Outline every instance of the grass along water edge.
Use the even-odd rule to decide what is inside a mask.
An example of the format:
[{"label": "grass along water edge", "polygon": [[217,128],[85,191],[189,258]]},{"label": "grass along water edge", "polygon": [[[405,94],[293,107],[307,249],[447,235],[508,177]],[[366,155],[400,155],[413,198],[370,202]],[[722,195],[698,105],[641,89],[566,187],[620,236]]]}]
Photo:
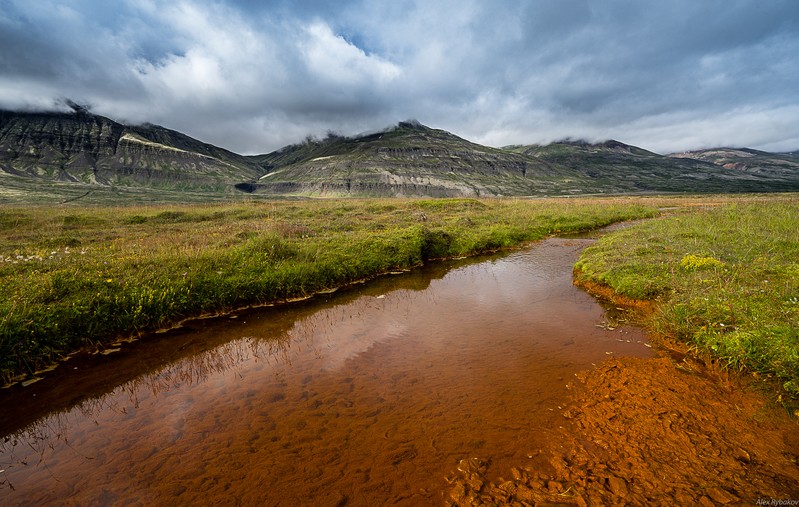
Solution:
[{"label": "grass along water edge", "polygon": [[655,300],[658,306],[650,322],[656,334],[678,338],[695,349],[721,360],[727,367],[777,379],[782,388],[795,399],[799,396],[799,234],[799,200],[795,196],[770,202],[743,200],[711,207],[697,208],[654,219],[602,237],[597,243],[584,251],[576,266],[579,279],[604,284],[620,295],[630,298]]},{"label": "grass along water edge", "polygon": [[392,271],[410,268],[431,259],[466,256],[514,246],[556,233],[587,230],[630,219],[655,216],[657,205],[653,200],[604,199],[502,200],[447,199],[431,200],[366,199],[259,202],[229,204],[132,206],[122,207],[68,205],[31,207],[0,206],[0,381],[23,378],[77,350],[103,348],[119,339],[171,326],[187,318],[226,312],[246,306],[279,302],[307,296]]}]

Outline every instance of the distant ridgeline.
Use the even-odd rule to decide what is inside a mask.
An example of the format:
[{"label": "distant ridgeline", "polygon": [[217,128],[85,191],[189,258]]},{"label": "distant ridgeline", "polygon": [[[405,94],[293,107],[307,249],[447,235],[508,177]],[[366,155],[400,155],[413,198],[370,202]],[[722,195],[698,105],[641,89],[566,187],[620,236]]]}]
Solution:
[{"label": "distant ridgeline", "polygon": [[35,113],[0,111],[0,188],[13,181],[16,189],[42,181],[83,187],[150,188],[216,193],[241,192],[269,195],[335,196],[529,196],[681,192],[752,192],[799,191],[799,158],[796,153],[776,154],[747,149],[721,148],[663,156],[615,141],[592,144],[582,141],[563,141],[550,144],[494,148],[475,144],[443,130],[429,128],[416,121],[407,121],[380,132],[350,138],[332,134],[321,140],[311,138],[265,155],[243,156],[199,141],[178,132],[154,125],[128,126],[78,108],[74,113]]}]

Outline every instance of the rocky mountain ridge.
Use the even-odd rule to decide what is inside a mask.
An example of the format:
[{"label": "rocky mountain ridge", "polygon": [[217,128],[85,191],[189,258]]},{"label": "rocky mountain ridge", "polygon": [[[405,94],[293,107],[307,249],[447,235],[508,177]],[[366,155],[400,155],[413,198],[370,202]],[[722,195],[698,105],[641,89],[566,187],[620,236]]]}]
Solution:
[{"label": "rocky mountain ridge", "polygon": [[38,179],[106,186],[159,186],[219,190],[262,175],[264,170],[250,159],[209,144],[203,143],[178,132],[152,125],[127,126],[104,117],[83,112],[69,113],[20,113],[0,111],[0,174]]}]

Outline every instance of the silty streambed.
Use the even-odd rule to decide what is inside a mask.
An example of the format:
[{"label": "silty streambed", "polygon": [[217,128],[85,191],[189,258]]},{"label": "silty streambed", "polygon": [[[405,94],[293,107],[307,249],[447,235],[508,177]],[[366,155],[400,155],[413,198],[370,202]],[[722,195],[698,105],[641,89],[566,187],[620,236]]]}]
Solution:
[{"label": "silty streambed", "polygon": [[[86,363],[70,361],[42,382],[0,393],[4,413],[0,421],[5,437],[0,454],[0,505],[167,505],[195,503],[230,505],[414,505],[443,503],[447,477],[462,459],[477,456],[490,462],[489,474],[508,476],[508,468],[533,460],[563,422],[558,407],[566,401],[573,376],[612,355],[652,355],[639,328],[607,326],[604,309],[590,295],[572,285],[572,267],[580,251],[592,240],[552,238],[511,254],[432,264],[405,274],[381,278],[343,291],[296,304],[247,311],[234,316],[191,322],[184,328],[128,345],[126,352]],[[27,425],[31,413],[40,418]]]}]

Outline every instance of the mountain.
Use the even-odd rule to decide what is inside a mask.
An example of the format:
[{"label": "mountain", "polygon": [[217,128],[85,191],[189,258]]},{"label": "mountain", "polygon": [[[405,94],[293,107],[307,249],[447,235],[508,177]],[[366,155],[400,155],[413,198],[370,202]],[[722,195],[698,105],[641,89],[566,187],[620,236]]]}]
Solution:
[{"label": "mountain", "polygon": [[248,189],[257,193],[303,195],[433,196],[550,195],[605,194],[674,192],[758,192],[799,190],[799,174],[754,173],[740,168],[725,170],[711,160],[665,156],[613,140],[597,143],[569,140],[543,145],[510,146],[498,149],[475,144],[442,130],[433,129],[409,120],[382,132],[348,138],[332,135],[323,140],[309,140],[255,158],[268,172]]},{"label": "mountain", "polygon": [[323,140],[308,139],[305,143],[290,146],[255,159],[268,171],[253,187],[253,191],[271,193],[295,193],[311,195],[431,196],[533,195],[560,191],[569,177],[568,172],[546,161],[507,151],[475,144],[445,131],[427,127],[415,121],[407,121],[385,131],[350,138],[332,135]]},{"label": "mountain", "polygon": [[220,191],[243,181],[254,180],[264,171],[251,159],[199,141],[178,132],[154,125],[130,126],[80,110],[73,113],[27,113],[0,111],[0,175],[23,177],[38,180],[87,184],[97,186],[133,186]]},{"label": "mountain", "polygon": [[66,202],[78,199],[109,203],[124,199],[171,202],[177,200],[209,201],[243,192],[257,198],[293,196],[530,196],[681,192],[748,192],[799,191],[799,158],[794,154],[775,154],[746,149],[719,148],[664,156],[613,140],[597,143],[569,140],[543,145],[527,145],[493,148],[476,144],[443,130],[429,128],[412,119],[380,132],[349,137],[332,134],[321,140],[311,138],[265,155],[243,156],[155,125],[129,126],[78,108],[74,113],[27,113],[0,111],[0,201]]},{"label": "mountain", "polygon": [[613,140],[593,144],[582,141],[571,141],[567,140],[544,145],[518,146],[506,147],[507,150],[535,157],[568,169],[577,177],[581,177],[587,187],[598,191],[616,193],[643,192],[734,192],[799,190],[799,173],[785,179],[774,180],[739,169],[725,171],[712,161],[699,158],[664,156]]},{"label": "mountain", "polygon": [[677,159],[692,159],[705,161],[722,168],[725,173],[737,175],[745,175],[753,181],[757,181],[775,189],[796,190],[796,183],[799,178],[799,158],[795,152],[780,154],[761,151],[745,148],[714,148],[710,149],[671,154],[670,157]]}]

